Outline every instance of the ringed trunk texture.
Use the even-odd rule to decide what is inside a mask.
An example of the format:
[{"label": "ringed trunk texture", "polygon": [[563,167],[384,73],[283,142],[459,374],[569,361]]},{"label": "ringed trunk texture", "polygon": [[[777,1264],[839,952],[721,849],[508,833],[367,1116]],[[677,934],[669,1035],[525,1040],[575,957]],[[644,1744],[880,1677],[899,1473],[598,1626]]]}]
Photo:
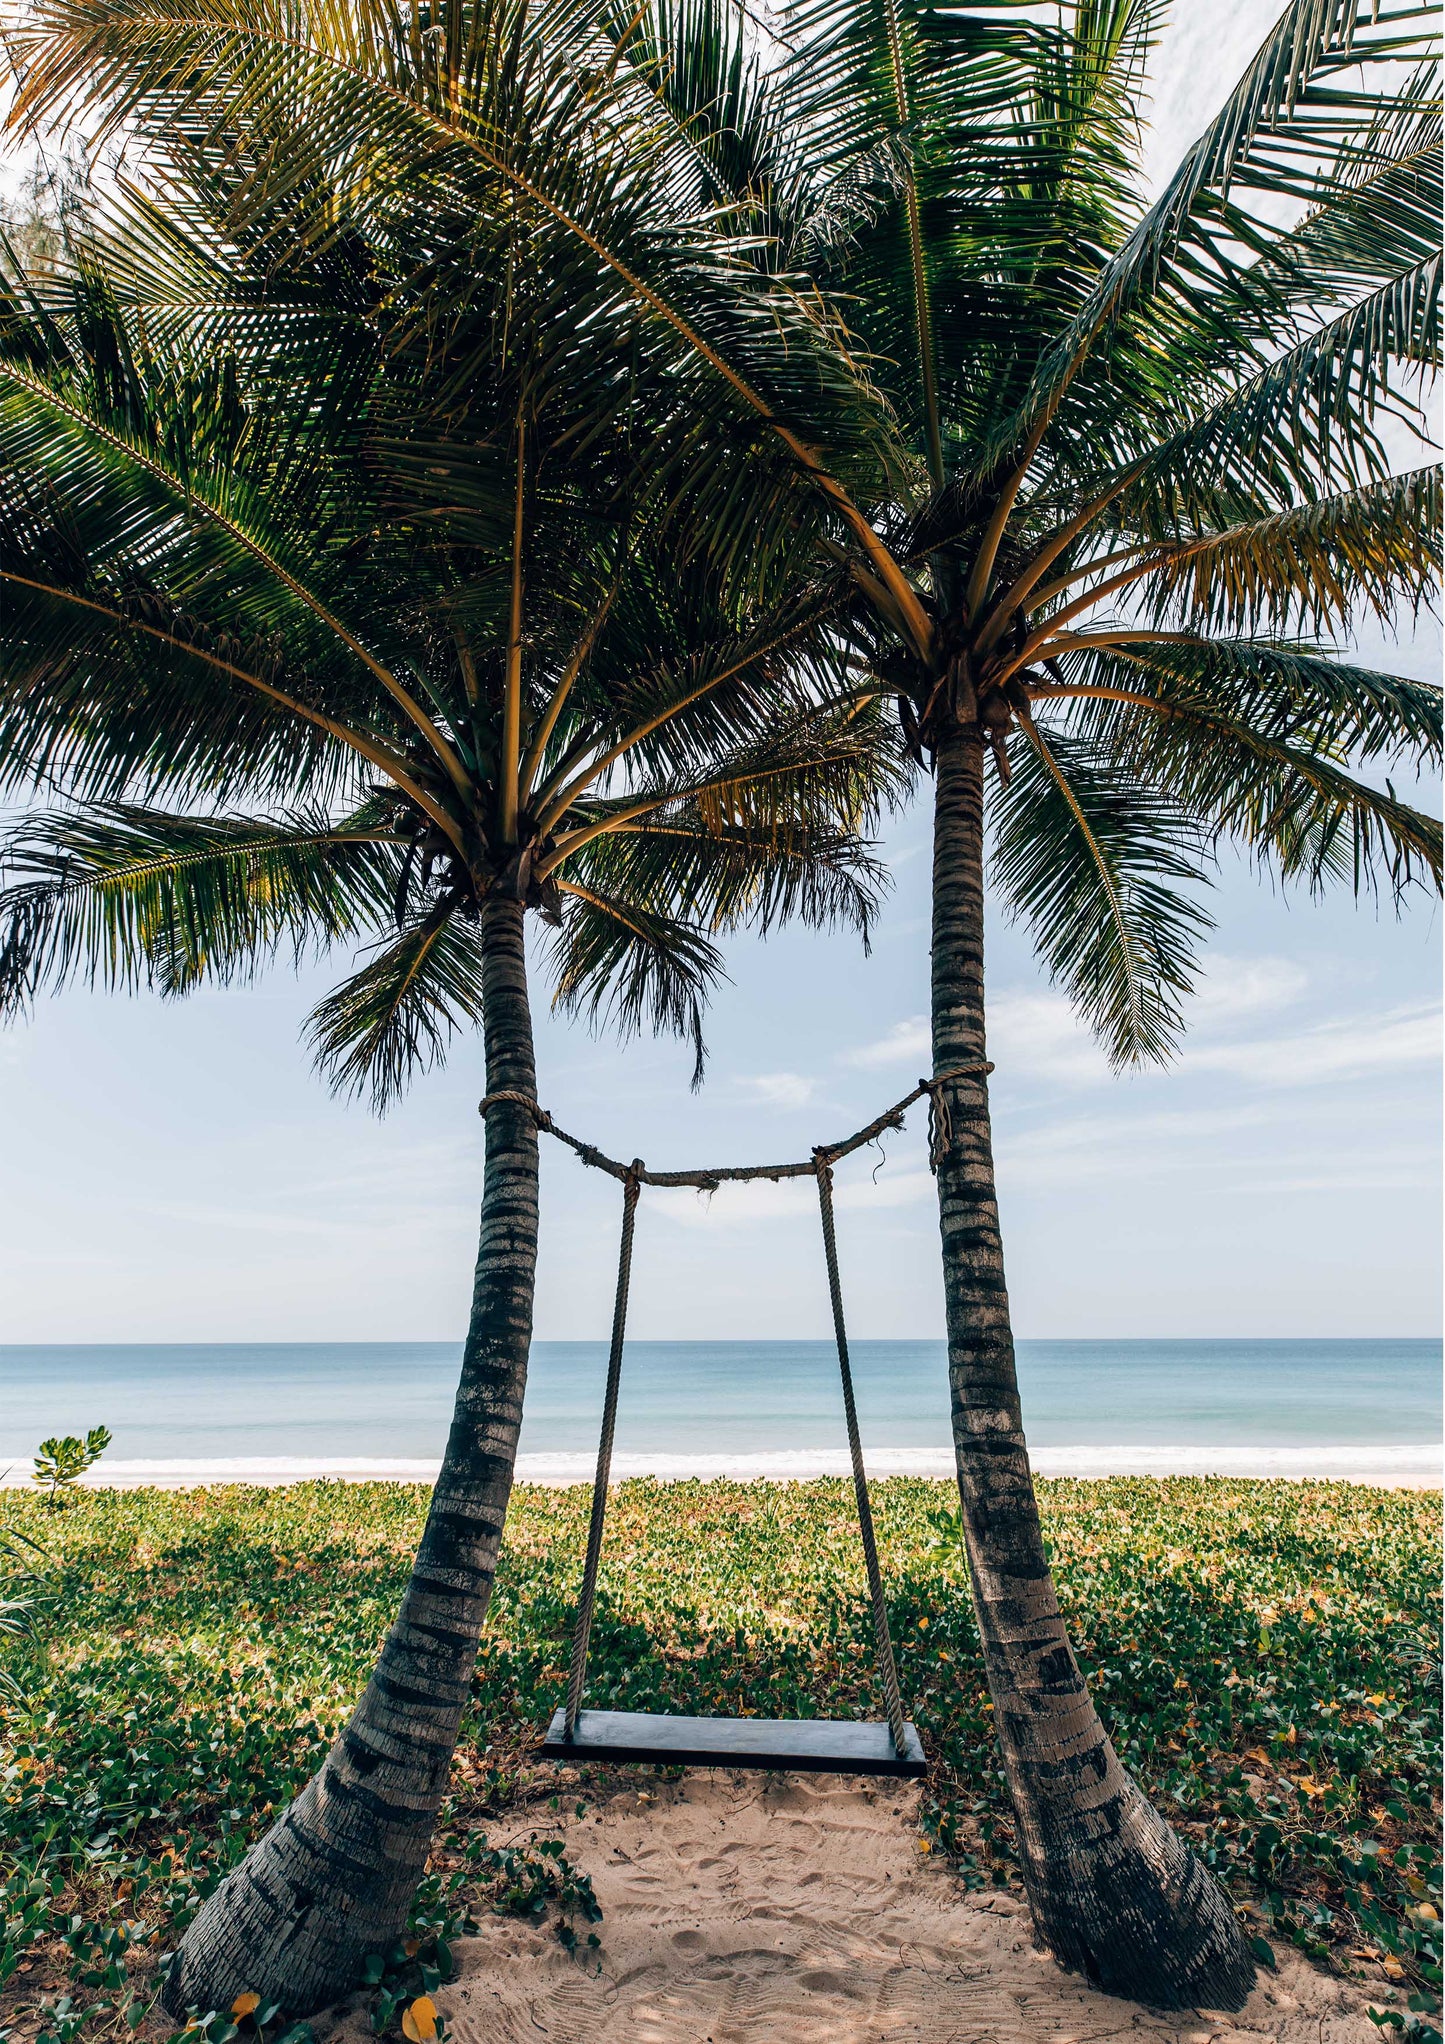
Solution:
[{"label": "ringed trunk texture", "polygon": [[[953,1435],[970,1576],[995,1721],[1016,1817],[1021,1862],[1037,1932],[1058,1961],[1111,1992],[1164,2008],[1200,2005],[1237,2010],[1253,1986],[1254,1968],[1230,1905],[1215,1882],[1123,1769],[1093,1707],[1066,1633],[1046,1556],[1022,1425],[998,1216],[985,1080],[968,1076],[952,1086],[952,1139],[938,1175],[946,1298]],[[936,1073],[985,1058],[983,958],[983,748],[977,736],[956,731],[937,749],[931,1025]]]},{"label": "ringed trunk texture", "polygon": [[[164,1999],[175,2016],[192,2007],[226,2010],[247,1989],[299,2016],[310,2013],[353,1987],[367,1953],[396,1938],[425,1863],[469,1689],[480,1629],[487,1609],[512,1481],[531,1336],[538,1211],[537,1130],[526,1109],[502,1102],[487,1115],[485,1181],[472,1308],[452,1426],[408,1588],[365,1691],[318,1773],[203,1907],[182,1940]],[[492,896],[481,909],[487,1092],[509,1089],[536,1097],[521,902]]]}]

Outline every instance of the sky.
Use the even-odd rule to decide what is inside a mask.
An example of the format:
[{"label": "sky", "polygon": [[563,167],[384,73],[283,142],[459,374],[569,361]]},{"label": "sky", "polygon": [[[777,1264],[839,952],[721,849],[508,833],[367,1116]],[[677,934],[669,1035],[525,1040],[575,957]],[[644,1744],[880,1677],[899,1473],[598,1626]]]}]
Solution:
[{"label": "sky", "polygon": [[[1022,1337],[1413,1336],[1439,1331],[1440,915],[1425,897],[1399,919],[1387,905],[1289,897],[1227,858],[1208,902],[1218,924],[1182,1054],[1168,1069],[1116,1078],[1037,967],[1024,932],[991,920],[989,1041],[1000,1198],[1015,1327]],[[458,1339],[465,1327],[481,1185],[481,1044],[459,1037],[446,1069],[426,1076],[385,1120],[326,1093],[299,1038],[308,1011],[346,967],[341,957],[297,976],[283,966],[254,988],[204,992],[183,1003],[70,990],[0,1037],[0,1342]],[[689,1093],[690,1053],[672,1042],[618,1045],[547,1013],[545,945],[536,958],[539,1097],[565,1127],[613,1153],[663,1167],[797,1159],[858,1127],[911,1088],[927,1066],[927,792],[886,839],[894,887],[866,959],[855,938],[798,931],[735,943],[709,1020],[710,1072],[701,1094]],[[638,1338],[823,1338],[830,1326],[813,1189],[805,1182],[642,1197],[629,1329]],[[920,1107],[902,1133],[838,1173],[839,1230],[850,1324],[859,1337],[935,1337],[943,1332],[936,1208]],[[545,1140],[536,1329],[541,1339],[604,1338],[610,1320],[619,1188]],[[1181,7],[1160,51],[1149,165],[1161,177],[1215,109],[1275,14],[1270,0]],[[1438,679],[1439,633],[1428,627],[1397,645],[1367,636],[1357,650],[1368,663]]]}]

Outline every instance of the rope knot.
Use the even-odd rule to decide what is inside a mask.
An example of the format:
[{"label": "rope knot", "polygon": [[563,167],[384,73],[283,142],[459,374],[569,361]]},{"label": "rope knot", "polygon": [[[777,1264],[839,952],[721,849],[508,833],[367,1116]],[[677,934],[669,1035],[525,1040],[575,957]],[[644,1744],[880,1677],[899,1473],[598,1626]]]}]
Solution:
[{"label": "rope knot", "polygon": [[988,1075],[995,1069],[992,1062],[982,1061],[947,1071],[932,1078],[920,1078],[919,1091],[927,1093],[929,1101],[929,1163],[931,1172],[936,1176],[952,1146],[953,1130],[950,1106],[944,1089],[953,1081],[968,1074]]},{"label": "rope knot", "polygon": [[484,1096],[479,1105],[478,1112],[484,1119],[493,1105],[506,1102],[527,1108],[537,1129],[550,1132],[553,1126],[550,1114],[539,1105],[535,1098],[518,1090],[500,1089]]}]

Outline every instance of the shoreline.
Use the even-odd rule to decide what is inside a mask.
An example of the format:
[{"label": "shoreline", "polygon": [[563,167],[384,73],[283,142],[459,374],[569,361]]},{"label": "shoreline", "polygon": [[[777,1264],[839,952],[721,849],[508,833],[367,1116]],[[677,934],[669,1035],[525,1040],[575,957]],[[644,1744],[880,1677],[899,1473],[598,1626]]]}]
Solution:
[{"label": "shoreline", "polygon": [[[1030,1452],[1035,1475],[1046,1478],[1156,1477],[1351,1482],[1386,1488],[1440,1489],[1442,1482],[1442,1448],[1436,1444],[1198,1445],[1160,1443],[1042,1446]],[[236,1484],[272,1487],[309,1481],[433,1483],[440,1458],[263,1456],[112,1458],[85,1478],[88,1487],[108,1489],[174,1489]],[[666,1482],[701,1480],[796,1482],[850,1474],[846,1450],[805,1449],[696,1455],[661,1450],[613,1455],[612,1481],[644,1477]],[[520,1454],[516,1468],[516,1482],[553,1488],[592,1483],[595,1465],[593,1452]],[[880,1449],[865,1458],[869,1477],[952,1478],[954,1461],[946,1448]],[[0,1475],[0,1487],[30,1489],[29,1469],[18,1456]]]}]

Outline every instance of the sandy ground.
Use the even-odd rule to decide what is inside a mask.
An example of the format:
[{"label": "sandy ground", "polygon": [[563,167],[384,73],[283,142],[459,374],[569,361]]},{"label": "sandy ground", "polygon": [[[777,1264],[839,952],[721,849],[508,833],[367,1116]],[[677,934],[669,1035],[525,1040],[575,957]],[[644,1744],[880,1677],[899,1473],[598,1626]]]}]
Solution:
[{"label": "sandy ground", "polygon": [[[454,2044],[827,2044],[913,2039],[935,2044],[1105,2044],[1105,2040],[1159,2039],[1175,2044],[1379,2044],[1360,1991],[1320,1974],[1288,1950],[1235,2018],[1208,2011],[1166,2017],[1090,1990],[1034,1948],[1024,1905],[1005,1895],[968,1897],[941,1864],[922,1853],[914,1823],[916,1788],[849,1777],[771,1777],[699,1772],[680,1783],[615,1794],[538,1835],[563,1835],[572,1862],[591,1875],[603,1910],[601,1960],[568,1957],[551,1933],[496,1918],[458,1946],[459,1977],[436,1997]],[[365,2044],[366,2020],[355,2010],[341,2012],[322,2044]]]}]

